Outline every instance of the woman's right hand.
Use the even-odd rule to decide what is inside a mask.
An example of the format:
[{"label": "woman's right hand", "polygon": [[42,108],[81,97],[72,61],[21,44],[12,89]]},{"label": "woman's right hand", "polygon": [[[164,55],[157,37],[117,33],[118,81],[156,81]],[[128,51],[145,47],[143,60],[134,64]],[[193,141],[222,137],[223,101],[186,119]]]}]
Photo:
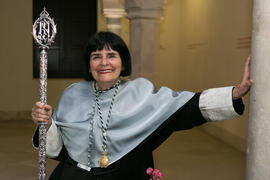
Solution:
[{"label": "woman's right hand", "polygon": [[52,111],[52,107],[49,105],[45,105],[40,102],[36,102],[32,109],[32,119],[34,123],[38,125],[39,124],[42,122],[46,122],[47,124],[47,130],[51,125],[52,121],[51,119]]}]

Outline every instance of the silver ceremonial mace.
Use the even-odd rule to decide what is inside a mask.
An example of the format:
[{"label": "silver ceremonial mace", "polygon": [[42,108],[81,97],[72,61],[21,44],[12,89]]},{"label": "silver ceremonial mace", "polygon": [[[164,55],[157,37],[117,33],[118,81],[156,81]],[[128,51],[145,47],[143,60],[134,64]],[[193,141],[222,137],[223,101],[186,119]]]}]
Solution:
[{"label": "silver ceremonial mace", "polygon": [[[40,13],[40,17],[35,21],[33,27],[33,31],[32,33],[35,40],[40,46],[39,48],[41,49],[40,56],[40,99],[41,103],[46,104],[47,104],[47,63],[48,59],[46,50],[50,48],[48,47],[55,41],[53,41],[55,37],[57,31],[56,30],[56,25],[53,20],[49,15],[49,14],[44,7],[42,12]],[[46,174],[46,123],[40,123],[39,126],[39,169],[38,176],[39,180],[45,180]]]}]

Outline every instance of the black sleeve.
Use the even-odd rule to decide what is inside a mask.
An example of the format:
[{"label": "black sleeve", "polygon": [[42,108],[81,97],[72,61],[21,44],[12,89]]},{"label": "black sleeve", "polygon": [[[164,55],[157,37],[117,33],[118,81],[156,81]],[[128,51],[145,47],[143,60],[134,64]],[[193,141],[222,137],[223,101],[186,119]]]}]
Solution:
[{"label": "black sleeve", "polygon": [[[171,130],[172,131],[176,131],[190,129],[194,127],[194,126],[198,126],[203,124],[208,121],[206,121],[201,112],[199,106],[199,101],[201,93],[196,93],[186,104],[179,109],[167,120],[162,124],[160,128],[166,128]],[[244,105],[241,98],[240,99],[234,100],[233,101],[233,105],[235,112],[236,112],[240,115],[242,115],[244,111]]]},{"label": "black sleeve", "polygon": [[198,126],[204,124],[206,121],[202,115],[200,110],[199,107],[199,98],[201,93],[196,93],[189,101],[171,116],[168,120],[168,121],[172,121],[166,126],[174,131],[184,130],[193,128],[194,126]]},{"label": "black sleeve", "polygon": [[[162,143],[175,131],[185,130],[190,129],[196,126],[199,126],[207,122],[205,118],[203,116],[199,108],[199,102],[200,94],[202,93],[196,93],[187,103],[178,110],[168,119],[155,131],[146,139],[147,142],[147,140],[151,143],[147,143],[152,150],[153,150],[159,146]],[[244,109],[244,105],[241,98],[233,101],[233,106],[235,110],[239,115],[243,114]]]},{"label": "black sleeve", "polygon": [[38,148],[39,146],[39,127],[37,127],[32,138],[32,143],[35,148]]},{"label": "black sleeve", "polygon": [[245,107],[243,103],[242,98],[234,100],[233,101],[233,105],[235,112],[239,114],[240,115],[242,115],[244,111]]}]

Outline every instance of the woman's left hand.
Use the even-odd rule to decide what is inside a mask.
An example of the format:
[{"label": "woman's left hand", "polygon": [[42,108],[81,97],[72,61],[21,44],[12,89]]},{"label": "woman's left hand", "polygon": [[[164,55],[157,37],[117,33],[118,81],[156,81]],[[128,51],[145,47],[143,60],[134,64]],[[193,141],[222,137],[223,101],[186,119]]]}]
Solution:
[{"label": "woman's left hand", "polygon": [[251,78],[250,80],[250,67],[251,57],[249,56],[246,61],[245,64],[244,71],[241,83],[235,87],[234,86],[233,93],[233,100],[238,99],[242,97],[249,92],[250,88],[254,82]]}]

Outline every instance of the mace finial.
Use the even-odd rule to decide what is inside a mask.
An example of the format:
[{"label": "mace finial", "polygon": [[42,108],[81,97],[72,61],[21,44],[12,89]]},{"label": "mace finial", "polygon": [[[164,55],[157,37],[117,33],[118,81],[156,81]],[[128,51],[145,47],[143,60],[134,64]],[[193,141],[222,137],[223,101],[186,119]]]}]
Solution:
[{"label": "mace finial", "polygon": [[57,32],[56,28],[56,24],[55,24],[53,19],[50,17],[48,11],[47,13],[45,6],[40,14],[40,17],[34,22],[33,29],[33,36],[36,42],[43,48],[49,48],[49,45],[54,42],[55,41],[53,41]]}]

